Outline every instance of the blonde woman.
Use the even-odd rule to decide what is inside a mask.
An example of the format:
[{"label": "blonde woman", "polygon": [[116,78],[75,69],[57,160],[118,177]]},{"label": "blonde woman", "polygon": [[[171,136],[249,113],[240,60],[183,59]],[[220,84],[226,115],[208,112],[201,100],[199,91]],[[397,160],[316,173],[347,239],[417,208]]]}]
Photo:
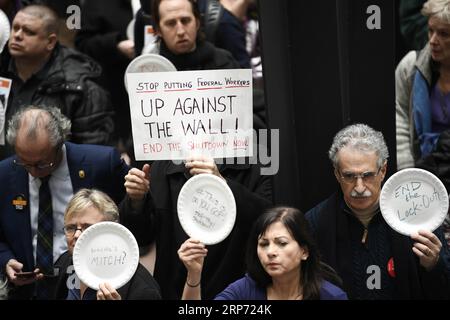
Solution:
[{"label": "blonde woman", "polygon": [[68,204],[64,218],[64,231],[66,236],[68,247],[68,251],[61,256],[56,263],[56,267],[60,269],[60,274],[57,285],[56,299],[79,300],[129,300],[160,299],[159,286],[148,271],[140,264],[131,280],[122,287],[116,290],[107,283],[100,284],[100,289],[96,291],[90,288],[76,277],[72,264],[72,255],[76,242],[84,230],[97,223],[104,221],[119,222],[119,211],[113,200],[109,196],[102,192],[94,189],[80,189],[73,197]]}]

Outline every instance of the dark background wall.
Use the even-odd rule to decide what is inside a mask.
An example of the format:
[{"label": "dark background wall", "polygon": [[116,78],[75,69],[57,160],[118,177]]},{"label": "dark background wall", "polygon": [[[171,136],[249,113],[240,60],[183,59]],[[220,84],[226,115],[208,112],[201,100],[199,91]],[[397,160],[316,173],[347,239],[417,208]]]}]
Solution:
[{"label": "dark background wall", "polygon": [[[278,204],[292,205],[307,210],[325,198],[336,189],[337,185],[327,153],[336,132],[346,125],[359,122],[365,123],[383,132],[388,143],[390,157],[388,174],[392,174],[395,169],[395,97],[394,74],[396,58],[395,50],[395,23],[396,1],[389,0],[371,1],[334,0],[314,1],[279,0],[260,0],[259,4],[267,105],[270,128],[280,128],[280,170],[274,178],[275,199]],[[381,10],[381,30],[369,30],[365,24],[370,15],[366,11],[370,5],[378,5]]]}]

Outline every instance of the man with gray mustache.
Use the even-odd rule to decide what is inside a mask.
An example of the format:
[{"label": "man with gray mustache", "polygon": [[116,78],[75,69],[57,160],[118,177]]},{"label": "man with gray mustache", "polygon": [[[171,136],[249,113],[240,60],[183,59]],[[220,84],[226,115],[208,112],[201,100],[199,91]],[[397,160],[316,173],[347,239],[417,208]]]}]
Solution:
[{"label": "man with gray mustache", "polygon": [[364,124],[353,124],[337,132],[329,151],[329,157],[333,165],[335,176],[340,186],[340,190],[308,212],[306,216],[314,232],[324,262],[332,266],[343,279],[343,288],[351,299],[449,299],[448,273],[448,248],[442,246],[443,238],[442,230],[438,229],[435,233],[425,230],[421,230],[410,237],[399,234],[388,226],[379,209],[379,200],[382,184],[386,174],[389,153],[382,133]]}]

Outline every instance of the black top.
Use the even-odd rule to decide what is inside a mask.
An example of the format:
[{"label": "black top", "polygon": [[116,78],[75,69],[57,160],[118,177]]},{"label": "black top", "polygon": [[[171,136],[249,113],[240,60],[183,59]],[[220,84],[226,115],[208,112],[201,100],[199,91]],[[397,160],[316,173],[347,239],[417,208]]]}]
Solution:
[{"label": "black top", "polygon": [[[120,295],[122,300],[161,300],[160,289],[158,284],[145,267],[144,267],[139,263],[135,273],[129,282],[117,290]],[[75,272],[73,266],[72,257],[67,250],[56,262],[54,267],[59,269],[59,276],[56,281],[54,296],[54,299],[65,300],[68,295],[68,285],[74,285],[75,281],[73,279]]]},{"label": "black top", "polygon": [[[183,242],[189,238],[184,231],[179,221],[177,211],[177,201],[180,190],[188,178],[186,174],[184,165],[176,165],[169,161],[155,161],[151,167],[151,195],[146,198],[144,209],[138,212],[132,210],[129,199],[125,198],[121,205],[121,223],[129,228],[133,233],[141,246],[156,241],[156,261],[154,275],[161,287],[163,299],[180,299],[183,290],[186,277],[186,269],[177,255],[177,251]],[[212,299],[229,284],[242,277],[245,272],[245,248],[249,232],[253,223],[266,207],[271,206],[271,181],[269,176],[260,176],[260,166],[252,165],[225,165],[219,167],[221,175],[227,179],[227,183],[234,195],[237,210],[235,225],[229,236],[223,241],[215,245],[208,246],[208,254],[205,260],[202,276],[202,294],[204,299]]]},{"label": "black top", "polygon": [[[343,279],[344,289],[351,299],[448,299],[449,293],[448,278],[445,261],[448,256],[447,250],[443,246],[440,259],[434,269],[428,272],[419,263],[418,259],[412,250],[413,244],[411,239],[396,232],[387,225],[379,211],[368,226],[367,238],[365,245],[361,242],[364,229],[362,225],[350,212],[346,206],[342,193],[338,192],[306,213],[306,217],[314,232],[323,261],[333,267]],[[371,265],[379,267],[381,276],[379,289],[374,287],[375,280],[370,277],[375,273],[374,269],[367,269]],[[395,277],[391,277],[388,273],[387,264],[391,257],[394,263]],[[442,233],[439,229],[435,232],[442,242]],[[368,282],[372,288],[368,288]]]}]

